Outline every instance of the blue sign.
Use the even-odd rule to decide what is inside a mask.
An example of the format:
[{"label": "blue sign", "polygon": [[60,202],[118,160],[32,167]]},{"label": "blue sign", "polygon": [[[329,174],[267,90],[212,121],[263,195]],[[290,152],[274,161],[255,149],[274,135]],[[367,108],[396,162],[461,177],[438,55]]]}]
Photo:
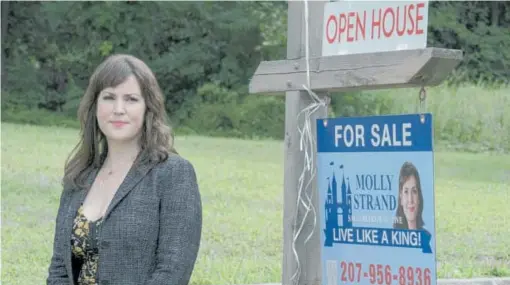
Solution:
[{"label": "blue sign", "polygon": [[322,285],[354,284],[359,285],[398,285],[402,284],[425,285],[436,285],[436,273],[434,195],[434,168],[432,122],[432,114],[424,114],[424,120],[417,114],[404,115],[317,119],[317,175],[320,200],[321,229]]}]

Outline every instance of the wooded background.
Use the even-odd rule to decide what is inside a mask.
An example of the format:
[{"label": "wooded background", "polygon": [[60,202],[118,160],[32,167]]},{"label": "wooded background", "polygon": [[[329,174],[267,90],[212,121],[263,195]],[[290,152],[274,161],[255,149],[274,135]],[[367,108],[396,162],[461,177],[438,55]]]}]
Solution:
[{"label": "wooded background", "polygon": [[[246,137],[270,137],[279,139],[283,137],[284,97],[249,96],[247,90],[250,77],[261,60],[285,59],[287,22],[287,5],[286,1],[272,2],[141,2],[136,1],[114,2],[4,2],[2,7],[2,120],[41,123],[75,122],[77,106],[93,70],[107,56],[114,53],[129,53],[141,58],[154,70],[166,97],[166,106],[174,126],[201,134]],[[448,80],[449,85],[483,83],[487,85],[508,84],[510,76],[510,1],[463,1],[453,2],[437,1],[429,4],[428,46],[464,50],[464,60]],[[332,97],[332,112],[337,115],[348,116],[390,112],[390,102],[384,97],[364,96],[360,93],[349,93]]]}]

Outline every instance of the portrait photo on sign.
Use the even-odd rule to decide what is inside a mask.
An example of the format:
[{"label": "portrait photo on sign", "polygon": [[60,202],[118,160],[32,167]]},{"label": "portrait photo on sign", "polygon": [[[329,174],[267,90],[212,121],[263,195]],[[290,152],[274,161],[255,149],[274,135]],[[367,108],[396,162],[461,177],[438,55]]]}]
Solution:
[{"label": "portrait photo on sign", "polygon": [[400,229],[423,230],[425,225],[423,218],[424,198],[421,185],[419,172],[415,165],[411,162],[405,162],[401,167],[398,179],[398,201],[396,214],[394,222],[394,228]]}]

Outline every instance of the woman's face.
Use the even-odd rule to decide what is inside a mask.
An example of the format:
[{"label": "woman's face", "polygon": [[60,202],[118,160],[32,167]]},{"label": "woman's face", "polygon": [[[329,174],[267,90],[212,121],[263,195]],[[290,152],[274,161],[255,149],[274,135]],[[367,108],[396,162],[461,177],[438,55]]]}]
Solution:
[{"label": "woman's face", "polygon": [[418,189],[416,184],[416,180],[414,176],[411,176],[403,185],[400,195],[401,203],[402,209],[403,207],[404,214],[408,222],[412,222],[416,221],[417,213],[419,206],[420,201],[419,200]]},{"label": "woman's face", "polygon": [[130,76],[123,82],[115,87],[106,88],[102,90],[97,99],[97,118],[99,127],[109,141],[125,142],[134,140],[139,138],[143,126],[146,107],[145,101],[142,95],[139,84],[134,76]]}]

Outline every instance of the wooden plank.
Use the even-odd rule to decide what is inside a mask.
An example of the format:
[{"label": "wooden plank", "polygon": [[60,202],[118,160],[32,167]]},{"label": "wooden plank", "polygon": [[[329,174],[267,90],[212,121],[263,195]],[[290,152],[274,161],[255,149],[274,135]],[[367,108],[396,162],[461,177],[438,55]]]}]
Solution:
[{"label": "wooden plank", "polygon": [[[449,49],[435,48],[426,48],[415,50],[406,50],[365,54],[344,55],[323,57],[315,57],[310,60],[310,72],[312,89],[316,91],[337,91],[364,90],[388,88],[416,87],[421,85],[432,86],[436,85],[445,79],[448,75],[462,60],[462,51]],[[297,59],[261,62],[250,82],[249,93],[268,93],[305,90],[302,86],[306,83],[306,60],[302,57]]]},{"label": "wooden plank", "polygon": [[[299,178],[304,166],[304,154],[300,150],[300,135],[298,131],[298,126],[303,126],[303,117],[297,119],[299,112],[313,101],[307,92],[297,90],[283,93],[286,97],[285,108],[284,172],[283,239],[282,285],[297,284],[291,278],[296,271],[297,266],[292,247],[294,230],[298,228],[304,215],[304,209],[301,205],[297,206]],[[301,234],[295,244],[302,272],[299,276],[299,285],[321,284],[320,235],[320,221],[318,201],[318,195],[313,195],[313,203],[317,215],[316,226],[313,236],[305,246],[304,241],[312,229],[313,221],[313,212],[309,214]],[[288,1],[288,22],[287,59],[305,58],[305,46],[304,3],[300,1]],[[322,49],[321,44],[321,35],[323,8],[326,1],[308,1],[309,17],[309,55],[315,57],[320,55]],[[325,114],[325,108],[321,108],[310,118],[312,128],[316,127],[314,121]],[[305,71],[302,83],[306,84],[306,65],[303,59],[303,67]],[[315,178],[311,183],[313,193],[317,193]],[[314,149],[309,155],[316,157]],[[315,135],[315,129],[311,132]],[[309,181],[308,175],[305,181]]]},{"label": "wooden plank", "polygon": [[[292,284],[291,279],[296,269],[296,263],[294,259],[292,245],[293,237],[294,221],[296,214],[296,208],[297,191],[292,191],[292,188],[296,189],[297,180],[291,180],[297,176],[294,173],[298,168],[303,166],[303,161],[295,154],[299,149],[295,150],[298,145],[297,125],[296,114],[299,112],[300,106],[306,102],[299,97],[304,93],[296,90],[284,93],[286,97],[285,104],[285,117],[284,162],[283,209],[283,228],[282,285]],[[301,43],[304,36],[304,28],[303,5],[298,2],[294,2],[288,1],[287,59],[297,59],[303,57],[305,53],[304,47]]]}]

